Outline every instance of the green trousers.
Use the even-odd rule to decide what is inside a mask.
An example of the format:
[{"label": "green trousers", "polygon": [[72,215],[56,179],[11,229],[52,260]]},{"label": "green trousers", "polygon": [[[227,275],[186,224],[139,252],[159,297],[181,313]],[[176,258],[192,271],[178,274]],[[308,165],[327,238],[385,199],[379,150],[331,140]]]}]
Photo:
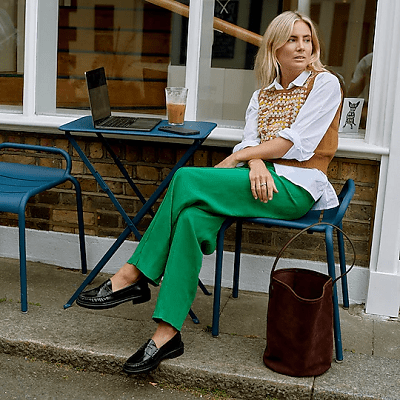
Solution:
[{"label": "green trousers", "polygon": [[254,199],[250,189],[249,168],[224,169],[210,168],[183,167],[176,172],[162,203],[134,253],[127,262],[134,265],[151,281],[157,285],[162,282],[153,317],[157,321],[165,321],[180,331],[196,294],[199,274],[202,264],[203,254],[210,254],[215,250],[217,234],[226,216],[249,217],[266,217],[286,219],[297,219],[310,210],[315,201],[307,191],[275,173],[273,165],[266,163],[273,176],[278,192],[274,194],[273,200],[266,203]]}]

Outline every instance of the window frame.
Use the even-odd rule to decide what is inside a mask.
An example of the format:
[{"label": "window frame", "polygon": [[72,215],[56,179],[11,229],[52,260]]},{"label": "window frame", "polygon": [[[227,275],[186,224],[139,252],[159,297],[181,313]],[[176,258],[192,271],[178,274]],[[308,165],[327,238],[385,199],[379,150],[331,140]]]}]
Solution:
[{"label": "window frame", "polygon": [[[80,110],[56,110],[57,45],[58,19],[59,0],[50,0],[45,2],[38,0],[31,0],[26,3],[25,23],[24,70],[24,88],[22,112],[19,118],[15,118],[15,112],[4,110],[0,113],[0,127],[7,129],[43,130],[43,128],[55,131],[59,126],[88,113]],[[210,44],[201,39],[208,36],[203,33],[212,29],[211,23],[213,14],[214,0],[191,0],[189,15],[188,40],[188,49],[186,71],[186,81],[189,88],[189,95],[187,109],[187,118],[193,120],[197,119],[197,106],[199,99],[199,84],[202,70],[211,66],[211,53]],[[379,159],[383,155],[387,155],[389,151],[388,147],[389,139],[379,140],[375,112],[370,112],[368,120],[367,133],[365,139],[340,137],[339,144],[339,154],[344,153],[359,157]],[[219,146],[229,146],[241,140],[242,129],[237,128],[217,127],[206,143]],[[381,82],[386,81],[385,70],[386,65],[377,61],[378,57],[374,57],[371,81],[371,86],[375,87],[377,81],[382,88],[388,86]],[[374,49],[378,54],[379,48],[375,49],[377,43],[381,43],[391,36],[390,25],[382,24],[376,31]],[[374,110],[377,105],[381,111],[383,93],[378,93],[371,88],[370,110]],[[378,10],[387,14],[394,10],[390,5],[391,1],[378,0]],[[49,31],[54,30],[54,35],[49,35]],[[380,53],[388,46],[382,46]]]}]

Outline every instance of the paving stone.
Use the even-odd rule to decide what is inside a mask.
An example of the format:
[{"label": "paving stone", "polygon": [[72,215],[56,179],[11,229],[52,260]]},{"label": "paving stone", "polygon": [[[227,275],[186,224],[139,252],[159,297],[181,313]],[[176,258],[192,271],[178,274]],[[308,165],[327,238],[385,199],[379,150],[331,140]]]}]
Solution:
[{"label": "paving stone", "polygon": [[[192,308],[201,321],[195,325],[188,316],[182,330],[185,352],[180,358],[163,361],[158,368],[147,377],[156,382],[161,381],[192,387],[217,389],[236,399],[305,399],[400,399],[400,324],[398,320],[387,320],[366,315],[362,306],[351,306],[350,310],[340,310],[344,352],[344,362],[339,364],[333,362],[331,368],[320,377],[296,378],[277,374],[264,366],[262,359],[265,343],[267,294],[240,291],[238,300],[232,298],[230,289],[222,289],[220,335],[214,339],[210,333],[213,297],[204,295],[199,288],[197,297]],[[85,278],[80,272],[32,262],[28,263],[28,296],[29,308],[27,314],[20,312],[19,260],[0,259],[0,271],[2,278],[0,300],[0,352],[68,364],[91,371],[121,375],[121,368],[126,359],[151,336],[156,326],[151,317],[159,288],[152,288],[152,301],[138,305],[126,303],[109,310],[96,311],[84,309],[75,305],[65,310],[63,306]],[[99,274],[91,284],[96,286],[103,282],[109,275]],[[144,378],[139,376],[130,379],[139,380]]]}]

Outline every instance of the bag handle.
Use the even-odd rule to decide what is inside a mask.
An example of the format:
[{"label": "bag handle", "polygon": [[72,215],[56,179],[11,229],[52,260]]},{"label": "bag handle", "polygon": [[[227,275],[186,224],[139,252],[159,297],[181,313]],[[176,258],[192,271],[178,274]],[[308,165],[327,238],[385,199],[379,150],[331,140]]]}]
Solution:
[{"label": "bag handle", "polygon": [[348,236],[342,229],[337,226],[327,222],[317,222],[319,223],[314,223],[303,229],[291,238],[282,248],[279,252],[275,259],[271,272],[271,276],[274,271],[275,271],[277,264],[283,253],[294,240],[299,236],[310,229],[311,228],[315,226],[322,225],[329,225],[333,227],[342,233],[346,238],[349,242],[351,244],[354,256],[352,265],[351,266],[347,271],[333,281],[332,284],[335,284],[338,280],[342,278],[351,271],[351,270],[354,266],[356,259],[356,253],[354,245],[351,240]]}]

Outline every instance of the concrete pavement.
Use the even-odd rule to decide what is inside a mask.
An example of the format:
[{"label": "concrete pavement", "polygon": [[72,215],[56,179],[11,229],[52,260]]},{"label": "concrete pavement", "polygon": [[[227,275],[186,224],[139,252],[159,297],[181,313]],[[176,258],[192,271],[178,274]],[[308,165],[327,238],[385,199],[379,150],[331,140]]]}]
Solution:
[{"label": "concrete pavement", "polygon": [[[192,307],[201,321],[197,326],[188,317],[182,330],[185,352],[183,356],[172,360],[164,360],[156,371],[149,374],[153,382],[166,382],[191,388],[212,388],[238,399],[400,399],[400,319],[389,320],[364,314],[362,305],[352,306],[349,311],[341,310],[344,362],[339,364],[333,361],[331,369],[320,377],[294,378],[278,374],[266,368],[261,360],[265,346],[267,295],[241,291],[238,299],[231,298],[229,289],[223,289],[219,338],[213,338],[209,331],[212,315],[212,296],[205,296],[200,291]],[[158,288],[152,288],[152,300],[148,303],[134,306],[129,302],[110,310],[98,311],[87,310],[74,305],[64,311],[63,306],[84,278],[80,272],[38,263],[28,263],[28,293],[29,309],[27,315],[20,312],[19,261],[12,259],[0,259],[1,286],[0,299],[0,348],[3,353],[62,363],[92,371],[113,374],[121,374],[121,368],[126,359],[152,335],[156,325],[151,319]],[[92,285],[98,285],[109,276],[100,273]],[[131,376],[133,391],[135,382],[144,376]]]},{"label": "concrete pavement", "polygon": [[92,371],[86,371],[79,368],[74,368],[69,365],[24,357],[12,356],[8,354],[0,353],[0,399],[7,400],[111,400],[198,400],[200,395],[205,391],[193,392],[163,384],[158,384],[148,379],[132,380],[127,375],[117,374],[108,374]]}]

